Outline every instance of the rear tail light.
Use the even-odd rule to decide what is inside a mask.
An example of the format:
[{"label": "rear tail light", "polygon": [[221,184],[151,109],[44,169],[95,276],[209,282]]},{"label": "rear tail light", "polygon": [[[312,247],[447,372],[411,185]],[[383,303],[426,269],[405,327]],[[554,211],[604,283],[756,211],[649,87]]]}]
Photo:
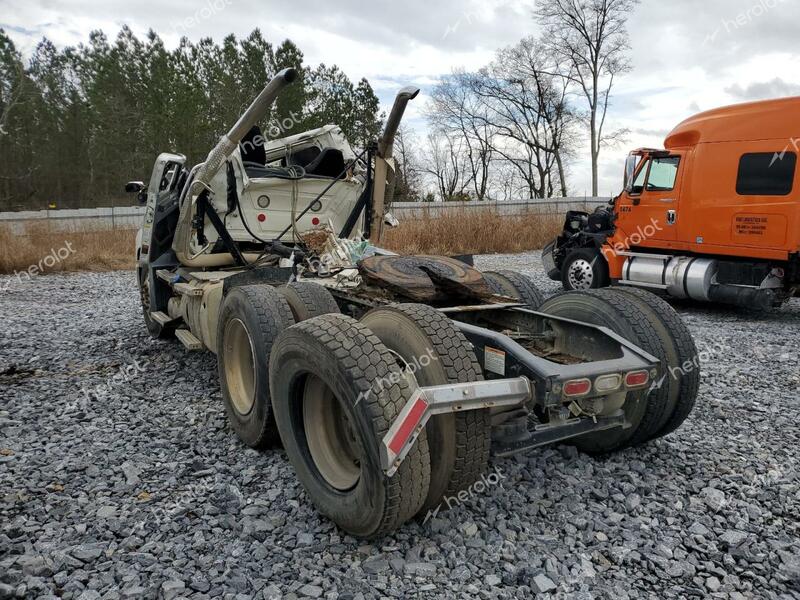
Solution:
[{"label": "rear tail light", "polygon": [[592,382],[588,379],[578,379],[569,381],[564,384],[563,391],[565,396],[573,397],[578,396],[583,396],[589,393],[592,388]]},{"label": "rear tail light", "polygon": [[644,385],[648,383],[649,379],[649,373],[645,370],[640,371],[636,371],[626,374],[625,379],[625,383],[627,387],[639,387]]},{"label": "rear tail light", "polygon": [[597,392],[604,393],[615,391],[621,387],[622,383],[622,376],[619,374],[611,374],[598,377],[595,381],[595,389]]}]

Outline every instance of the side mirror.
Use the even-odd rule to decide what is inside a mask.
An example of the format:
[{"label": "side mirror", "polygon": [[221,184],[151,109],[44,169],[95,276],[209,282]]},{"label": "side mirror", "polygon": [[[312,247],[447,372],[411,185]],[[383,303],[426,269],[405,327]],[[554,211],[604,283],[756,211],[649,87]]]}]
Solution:
[{"label": "side mirror", "polygon": [[636,155],[629,155],[626,159],[625,163],[623,189],[630,194],[632,192],[634,176],[640,160],[640,157]]},{"label": "side mirror", "polygon": [[125,184],[125,193],[139,193],[145,189],[145,184],[140,181],[131,181]]}]

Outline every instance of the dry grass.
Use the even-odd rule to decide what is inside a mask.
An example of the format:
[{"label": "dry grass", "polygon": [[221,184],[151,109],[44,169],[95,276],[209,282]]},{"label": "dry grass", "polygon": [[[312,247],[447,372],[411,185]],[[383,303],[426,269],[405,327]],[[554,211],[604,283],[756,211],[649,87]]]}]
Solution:
[{"label": "dry grass", "polygon": [[428,254],[441,255],[515,253],[539,249],[555,238],[563,228],[563,216],[531,214],[514,216],[503,216],[490,209],[484,210],[471,209],[470,211],[454,210],[440,215],[422,214],[420,218],[402,221],[399,227],[385,230],[381,246],[403,254]]},{"label": "dry grass", "polygon": [[29,223],[19,232],[8,226],[0,226],[0,274],[31,272],[31,274],[73,271],[103,271],[134,268],[134,249],[136,232],[132,230],[96,230],[70,231],[51,229],[45,223]]},{"label": "dry grass", "polygon": [[[509,253],[523,252],[541,248],[560,232],[563,222],[563,216],[530,214],[515,216],[502,216],[490,209],[454,210],[441,214],[423,213],[419,218],[403,220],[398,228],[385,230],[381,246],[405,254],[439,254],[443,255]],[[79,230],[52,229],[45,223],[28,223],[21,231],[15,231],[7,226],[0,226],[0,274],[21,273],[31,270],[33,274],[42,273],[76,271],[102,271],[134,268],[135,231],[127,229],[99,230],[82,226]]]}]

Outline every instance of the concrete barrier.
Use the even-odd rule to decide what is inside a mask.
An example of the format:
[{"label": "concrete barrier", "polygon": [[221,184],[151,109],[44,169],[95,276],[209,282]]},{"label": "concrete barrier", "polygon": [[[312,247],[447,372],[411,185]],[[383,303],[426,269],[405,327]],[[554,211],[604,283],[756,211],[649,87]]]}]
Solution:
[{"label": "concrete barrier", "polygon": [[145,210],[143,206],[104,208],[97,208],[4,212],[0,213],[0,226],[6,225],[16,232],[22,232],[26,224],[38,223],[59,231],[83,230],[136,229],[141,225]]},{"label": "concrete barrier", "polygon": [[467,214],[487,210],[507,216],[515,216],[528,214],[562,216],[569,210],[581,210],[592,211],[597,207],[608,203],[609,198],[603,197],[577,197],[571,198],[538,199],[521,201],[499,202],[437,202],[393,203],[389,209],[392,214],[400,220],[418,218],[429,216],[434,218],[443,214],[462,213]]},{"label": "concrete barrier", "polygon": [[[509,216],[529,214],[562,216],[568,210],[592,210],[596,207],[607,203],[609,199],[604,197],[575,197],[502,202],[417,202],[393,203],[389,211],[400,220],[418,218],[428,215],[435,218],[445,213],[461,212],[468,214],[483,210],[488,210]],[[144,215],[145,207],[141,206],[128,207],[75,209],[5,212],[0,213],[0,225],[7,225],[17,232],[23,232],[26,223],[42,223],[56,230],[62,231],[96,229],[135,229],[139,227]]]}]

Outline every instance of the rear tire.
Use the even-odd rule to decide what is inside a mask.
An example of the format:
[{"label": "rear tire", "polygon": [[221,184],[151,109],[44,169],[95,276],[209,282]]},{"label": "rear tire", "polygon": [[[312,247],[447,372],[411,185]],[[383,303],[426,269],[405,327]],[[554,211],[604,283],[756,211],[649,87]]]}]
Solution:
[{"label": "rear tire", "polygon": [[662,385],[666,384],[671,386],[669,407],[657,432],[652,438],[663,437],[677,430],[689,416],[695,406],[700,384],[700,368],[698,359],[699,355],[692,335],[681,316],[663,299],[647,291],[622,286],[603,291],[626,294],[631,297],[653,316],[652,320],[668,353],[668,372],[663,374]]},{"label": "rear tire", "polygon": [[[414,391],[411,384],[401,373],[394,356],[366,326],[344,315],[325,315],[308,320],[287,329],[278,337],[270,359],[270,383],[276,420],[287,455],[309,497],[318,510],[349,534],[364,538],[379,537],[390,533],[416,514],[424,502],[430,483],[430,462],[426,433],[422,431],[394,476],[387,478],[380,465],[380,443]],[[324,393],[324,401],[314,397]]]},{"label": "rear tire", "polygon": [[518,299],[533,310],[537,309],[544,301],[544,296],[538,288],[532,278],[518,272],[506,270],[492,272],[487,272],[483,274],[485,279],[492,290],[496,294],[513,298]]},{"label": "rear tire", "polygon": [[[662,365],[667,364],[666,351],[662,345],[662,341],[647,312],[630,298],[616,294],[610,298],[595,290],[565,293],[550,299],[540,308],[540,312],[606,327],[660,360]],[[632,426],[628,430],[616,429],[580,436],[571,442],[586,453],[603,453],[615,451],[644,442],[657,433],[667,407],[669,389],[662,388],[650,394],[646,391],[629,392],[622,408]]]},{"label": "rear tire", "polygon": [[[445,315],[430,306],[419,304],[398,304],[372,310],[360,320],[402,361],[401,368],[412,370],[419,387],[483,380],[482,371],[472,348],[464,336]],[[451,497],[468,488],[487,470],[491,440],[491,417],[488,410],[471,410],[451,414],[433,415],[426,426],[431,458],[431,484],[421,513],[440,505],[445,497]]]},{"label": "rear tire", "polygon": [[278,289],[284,297],[289,305],[296,323],[318,316],[326,314],[339,314],[340,310],[331,293],[323,286],[309,282],[293,282]]},{"label": "rear tire", "polygon": [[236,287],[229,292],[221,306],[217,332],[218,351],[217,355],[220,386],[227,415],[233,429],[244,443],[254,448],[260,448],[276,444],[279,440],[272,413],[268,368],[272,347],[279,333],[293,324],[292,315],[288,305],[281,294],[267,284]]},{"label": "rear tire", "polygon": [[570,251],[565,258],[561,271],[561,277],[563,288],[568,291],[578,291],[603,288],[610,285],[610,278],[608,264],[600,251],[593,248],[581,248]]}]

